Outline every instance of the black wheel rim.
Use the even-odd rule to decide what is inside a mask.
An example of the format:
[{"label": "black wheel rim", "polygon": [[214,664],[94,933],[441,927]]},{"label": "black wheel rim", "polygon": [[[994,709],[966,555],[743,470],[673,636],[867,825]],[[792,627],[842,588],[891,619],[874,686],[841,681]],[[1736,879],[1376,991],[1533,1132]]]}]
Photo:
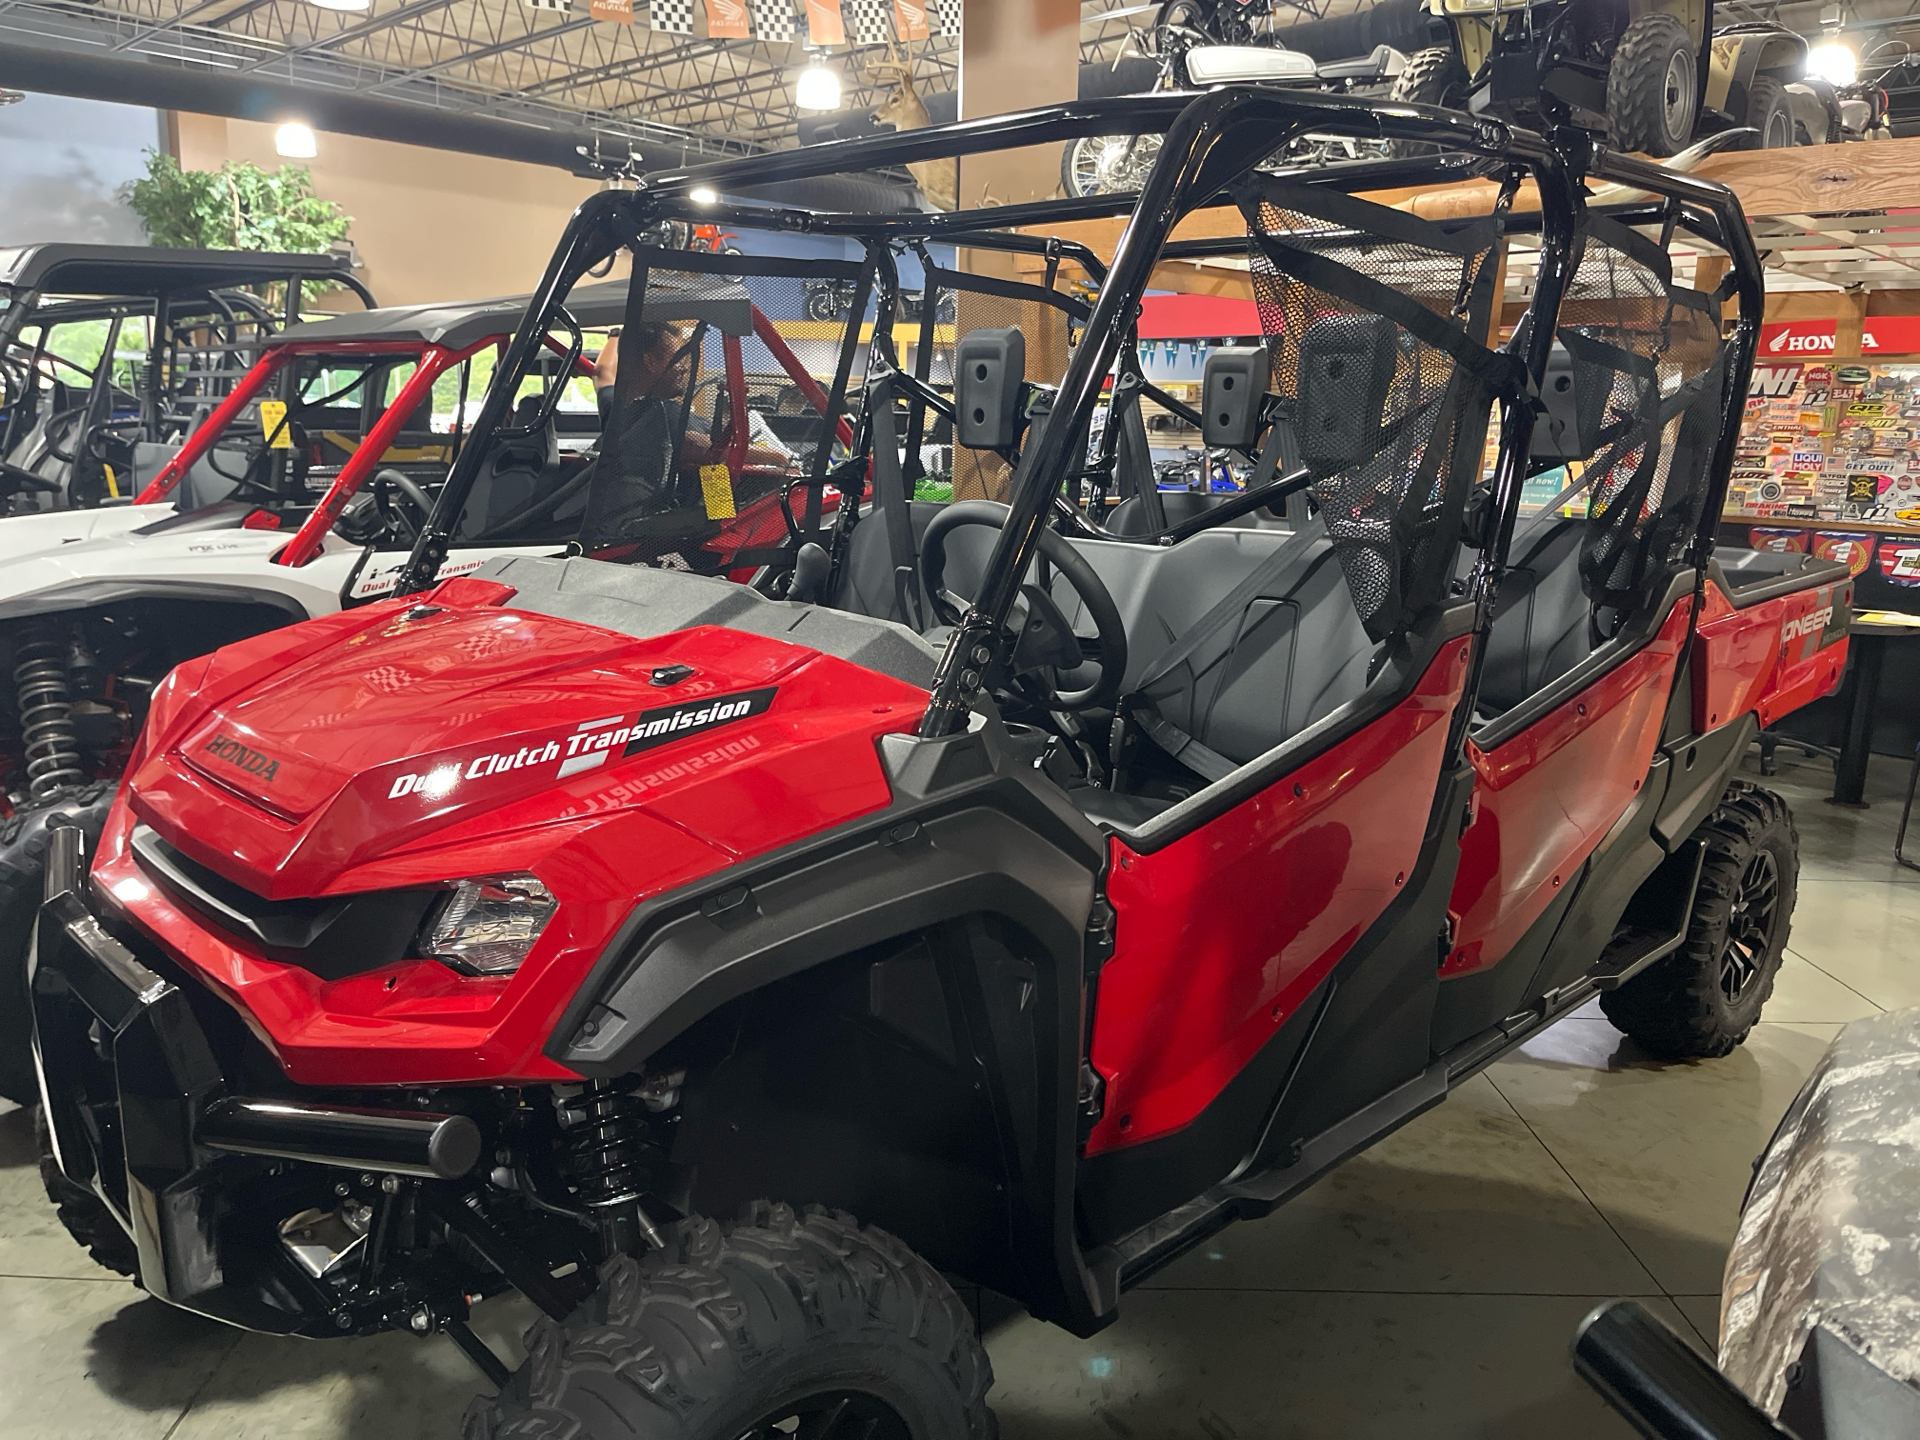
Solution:
[{"label": "black wheel rim", "polygon": [[892,1407],[874,1395],[840,1389],[780,1404],[742,1431],[736,1440],[914,1440],[906,1423]]},{"label": "black wheel rim", "polygon": [[1728,923],[1727,942],[1721,958],[1719,980],[1721,992],[1729,1003],[1739,1002],[1750,991],[1767,964],[1779,907],[1780,875],[1777,861],[1768,849],[1757,850],[1745,868]]}]

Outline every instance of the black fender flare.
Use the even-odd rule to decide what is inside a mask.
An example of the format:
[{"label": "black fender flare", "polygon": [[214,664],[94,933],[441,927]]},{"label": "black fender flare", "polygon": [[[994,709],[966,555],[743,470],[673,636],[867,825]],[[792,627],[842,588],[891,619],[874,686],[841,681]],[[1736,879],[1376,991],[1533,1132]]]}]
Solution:
[{"label": "black fender flare", "polygon": [[1087,919],[1095,898],[1097,874],[983,795],[975,803],[923,818],[894,819],[830,851],[748,871],[737,868],[639,907],[609,952],[609,960],[563,1015],[546,1050],[550,1058],[583,1075],[605,1079],[634,1072],[654,1052],[727,1002],[834,958],[968,914],[998,914],[1030,933],[1078,987]]}]

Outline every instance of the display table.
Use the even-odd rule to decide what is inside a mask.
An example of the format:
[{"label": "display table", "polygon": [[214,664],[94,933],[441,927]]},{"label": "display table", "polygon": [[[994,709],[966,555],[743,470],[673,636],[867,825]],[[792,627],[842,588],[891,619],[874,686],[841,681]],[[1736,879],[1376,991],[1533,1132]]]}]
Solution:
[{"label": "display table", "polygon": [[1864,808],[1864,788],[1871,747],[1871,734],[1887,647],[1894,642],[1920,640],[1920,616],[1884,611],[1861,611],[1852,618],[1850,633],[1851,668],[1846,691],[1842,743],[1836,765],[1832,803]]}]

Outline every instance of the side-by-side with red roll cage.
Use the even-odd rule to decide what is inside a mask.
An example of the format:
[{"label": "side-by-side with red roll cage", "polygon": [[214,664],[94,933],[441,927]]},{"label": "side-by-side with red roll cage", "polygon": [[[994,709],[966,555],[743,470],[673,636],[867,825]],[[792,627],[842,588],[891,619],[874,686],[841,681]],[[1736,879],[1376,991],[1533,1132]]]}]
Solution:
[{"label": "side-by-side with red roll cage", "polygon": [[[178,668],[162,688],[95,857],[58,831],[32,981],[55,1193],[74,1232],[164,1301],[265,1332],[448,1334],[496,1383],[466,1418],[479,1437],[987,1437],[988,1361],[944,1271],[1085,1335],[1111,1321],[1123,1291],[1231,1220],[1261,1215],[1589,997],[1656,1052],[1725,1054],[1758,1016],[1786,941],[1798,859],[1785,805],[1733,776],[1755,728],[1838,683],[1851,593],[1844,566],[1712,548],[1761,312],[1760,266],[1731,192],[1599,150],[1448,112],[1233,86],[1047,110],[725,163],[594,197],[576,215],[485,397],[473,436],[496,435],[579,278],[629,252],[621,365],[579,533],[657,566],[515,556],[436,581],[485,473],[471,445],[454,464],[392,599],[248,641]],[[828,414],[857,414],[849,445],[815,447],[789,537],[749,587],[684,572],[684,530],[665,494],[686,423],[635,358],[655,296],[712,291],[760,260],[654,249],[658,222],[696,217],[736,232],[806,232],[850,241]],[[1142,194],[948,214],[832,215],[691,202],[690,194],[1132,130],[1166,136]],[[1244,494],[1160,496],[1140,402],[1185,410],[1144,376],[1132,325],[1157,263],[1212,258],[1241,262],[1264,342],[1215,350],[1192,423],[1253,468]],[[1430,153],[1291,174],[1254,166],[1302,133],[1385,136]],[[473,1303],[514,1287],[543,1311],[512,1373],[466,1324]],[[1363,192],[1454,179],[1492,181],[1487,214],[1429,221]],[[1681,232],[1732,256],[1720,293],[1679,284],[1657,237]],[[1527,314],[1504,345],[1488,345],[1509,250],[1538,267]],[[1041,226],[1126,214],[1112,263]],[[1647,198],[1603,216],[1584,207],[1586,177],[1631,183]],[[1229,239],[1175,239],[1179,219],[1209,208],[1245,221]],[[872,503],[825,512],[826,487],[871,477]],[[923,285],[917,325],[899,316],[906,264]],[[945,245],[988,260],[965,274],[941,264]]]}]

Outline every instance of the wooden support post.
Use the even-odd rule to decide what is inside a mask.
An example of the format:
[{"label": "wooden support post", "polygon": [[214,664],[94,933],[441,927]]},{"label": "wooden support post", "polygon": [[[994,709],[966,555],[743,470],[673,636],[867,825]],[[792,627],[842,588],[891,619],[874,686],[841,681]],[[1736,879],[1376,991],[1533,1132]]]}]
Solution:
[{"label": "wooden support post", "polygon": [[1861,357],[1864,320],[1867,312],[1868,292],[1863,288],[1847,290],[1842,295],[1836,326],[1834,358],[1853,360]]}]

